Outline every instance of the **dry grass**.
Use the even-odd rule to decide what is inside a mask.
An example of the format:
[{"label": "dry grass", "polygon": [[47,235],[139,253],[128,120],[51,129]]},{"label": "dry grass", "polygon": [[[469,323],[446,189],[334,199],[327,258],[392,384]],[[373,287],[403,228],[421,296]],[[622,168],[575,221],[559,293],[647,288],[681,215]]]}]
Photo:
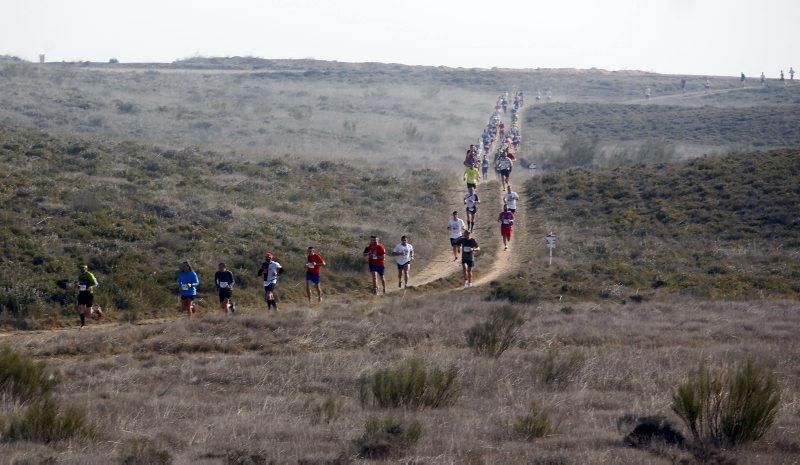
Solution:
[{"label": "dry grass", "polygon": [[[124,456],[132,441],[148,438],[155,451],[168,450],[176,463],[219,463],[233,456],[259,456],[284,464],[304,459],[331,459],[352,453],[352,441],[362,436],[364,422],[376,411],[359,405],[359,377],[412,356],[436,364],[453,364],[459,368],[464,392],[454,407],[413,413],[425,433],[404,458],[433,462],[512,463],[670,463],[667,459],[625,447],[615,424],[624,415],[671,414],[669,405],[674,388],[702,359],[711,364],[735,362],[751,358],[777,375],[785,401],[775,424],[762,442],[738,452],[739,464],[790,463],[800,452],[798,405],[800,378],[799,320],[794,302],[727,303],[647,302],[639,306],[575,304],[572,314],[561,313],[562,304],[544,304],[524,309],[531,318],[521,330],[519,343],[497,360],[474,356],[464,342],[463,331],[484,318],[495,303],[476,301],[477,293],[462,293],[425,296],[394,296],[371,304],[330,303],[319,315],[296,309],[272,318],[250,313],[232,318],[208,317],[136,326],[126,325],[85,331],[40,333],[5,338],[14,346],[61,368],[64,380],[57,393],[62,400],[86,410],[101,434],[97,441],[73,448],[61,443],[49,447],[0,444],[3,457],[53,457],[68,463],[103,463],[108,453]],[[548,413],[554,430],[532,448],[511,436],[509,426],[515,417],[523,414],[531,401],[537,401]],[[568,382],[551,383],[543,373],[553,368],[549,353],[563,364],[578,350],[584,362],[571,369]],[[336,414],[328,421],[319,421],[321,407],[331,395],[336,399]]]}]

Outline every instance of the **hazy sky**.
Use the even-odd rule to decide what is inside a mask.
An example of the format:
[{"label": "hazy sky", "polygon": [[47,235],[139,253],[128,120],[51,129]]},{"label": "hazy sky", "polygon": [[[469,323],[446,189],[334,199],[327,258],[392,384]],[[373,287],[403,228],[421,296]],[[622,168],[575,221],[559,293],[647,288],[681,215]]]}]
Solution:
[{"label": "hazy sky", "polygon": [[670,73],[739,75],[740,70],[753,77],[763,71],[773,78],[780,69],[800,68],[800,0],[530,0],[526,1],[350,0],[315,1],[311,0],[0,0],[0,52],[35,61],[39,53],[46,53],[48,61],[75,60],[106,61],[113,56],[124,62],[167,62],[196,55],[211,56],[249,55],[270,58],[310,58],[356,62],[367,61],[470,67],[552,68],[556,67],[634,69]]}]

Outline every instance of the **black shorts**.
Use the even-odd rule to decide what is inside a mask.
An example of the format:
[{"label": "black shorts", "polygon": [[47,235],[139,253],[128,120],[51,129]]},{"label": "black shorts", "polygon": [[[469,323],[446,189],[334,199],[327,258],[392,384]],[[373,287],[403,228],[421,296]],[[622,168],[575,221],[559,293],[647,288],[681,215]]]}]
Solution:
[{"label": "black shorts", "polygon": [[181,294],[181,299],[182,301],[189,300],[187,301],[192,301],[194,300],[196,296],[190,295],[192,296],[182,295]]},{"label": "black shorts", "polygon": [[93,293],[89,292],[79,292],[77,300],[78,305],[89,307],[93,306],[93,301],[94,297]]},{"label": "black shorts", "polygon": [[511,169],[502,169],[499,171],[502,176],[504,176],[508,177],[510,174]]},{"label": "black shorts", "polygon": [[271,283],[264,286],[265,293],[274,292],[276,283]]},{"label": "black shorts", "polygon": [[399,271],[405,269],[410,263],[410,261],[403,264],[397,264],[397,267]]},{"label": "black shorts", "polygon": [[475,261],[462,258],[461,263],[464,264],[466,264],[471,270],[474,266],[474,262]]},{"label": "black shorts", "polygon": [[220,289],[219,290],[219,301],[222,302],[226,299],[230,299],[232,296],[232,290],[229,288],[222,288]]},{"label": "black shorts", "polygon": [[516,209],[512,209],[510,208],[507,210],[513,213],[517,212],[516,211]]},{"label": "black shorts", "polygon": [[472,214],[476,213],[477,209],[477,207],[467,207],[466,210],[467,213],[472,213]]},{"label": "black shorts", "polygon": [[452,247],[458,246],[459,245],[458,242],[460,238],[461,237],[457,238],[454,238],[456,239],[450,238],[450,243]]},{"label": "black shorts", "polygon": [[467,188],[472,187],[474,189],[478,188],[476,183],[468,183],[466,184]]}]

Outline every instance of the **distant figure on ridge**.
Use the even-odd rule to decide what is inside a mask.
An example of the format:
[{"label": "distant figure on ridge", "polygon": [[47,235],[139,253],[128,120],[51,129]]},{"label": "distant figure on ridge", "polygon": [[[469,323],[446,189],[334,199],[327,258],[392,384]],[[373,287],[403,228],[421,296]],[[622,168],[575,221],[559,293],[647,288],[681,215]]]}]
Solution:
[{"label": "distant figure on ridge", "polygon": [[746,77],[744,72],[741,72],[740,77],[740,82],[742,86],[745,84]]},{"label": "distant figure on ridge", "polygon": [[762,87],[765,87],[766,82],[766,78],[764,72],[762,72],[760,76],[760,82]]},{"label": "distant figure on ridge", "polygon": [[651,90],[648,86],[645,90],[645,96],[646,100],[649,100],[651,96]]}]

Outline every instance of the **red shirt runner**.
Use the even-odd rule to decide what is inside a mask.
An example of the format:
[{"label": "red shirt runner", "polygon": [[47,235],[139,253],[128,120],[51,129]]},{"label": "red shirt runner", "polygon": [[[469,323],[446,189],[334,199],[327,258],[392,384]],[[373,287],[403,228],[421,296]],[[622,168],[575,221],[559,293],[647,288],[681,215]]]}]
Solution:
[{"label": "red shirt runner", "polygon": [[368,260],[369,264],[380,266],[384,266],[385,262],[385,247],[381,244],[372,244],[367,247],[368,256]]},{"label": "red shirt runner", "polygon": [[312,268],[307,268],[307,271],[310,273],[319,275],[321,271],[321,267],[324,260],[322,256],[318,253],[314,252],[314,253],[307,255],[307,263],[313,263],[316,265]]}]

